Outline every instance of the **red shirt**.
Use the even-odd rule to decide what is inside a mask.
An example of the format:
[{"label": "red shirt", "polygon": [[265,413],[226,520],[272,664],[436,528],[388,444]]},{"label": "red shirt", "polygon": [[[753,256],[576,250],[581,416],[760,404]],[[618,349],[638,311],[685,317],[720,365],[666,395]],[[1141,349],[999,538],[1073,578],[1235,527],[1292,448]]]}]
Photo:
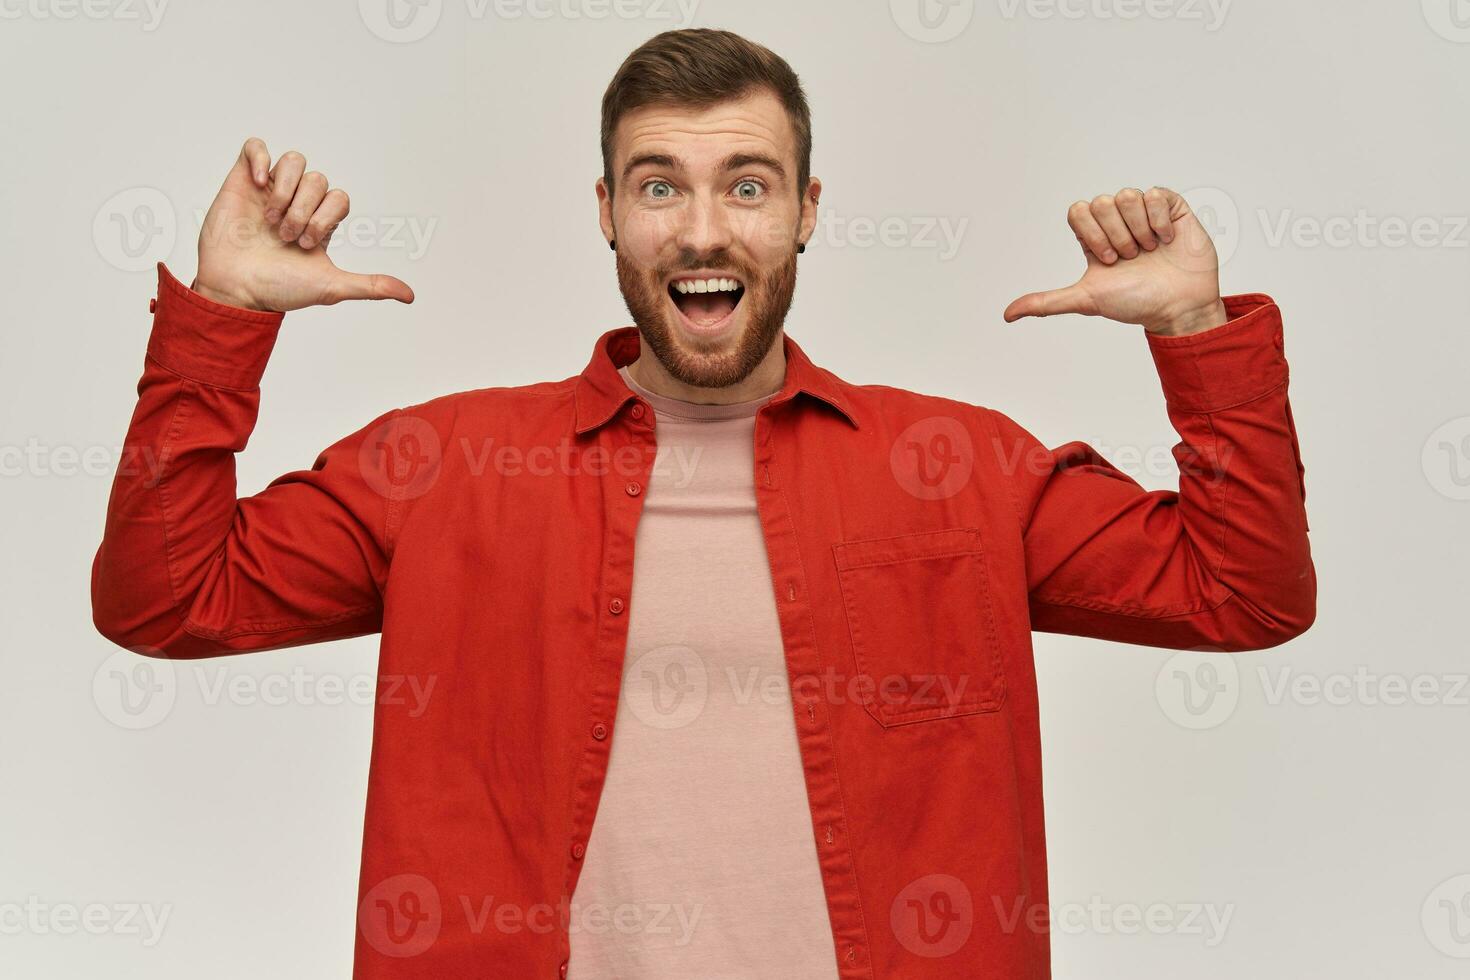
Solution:
[{"label": "red shirt", "polygon": [[[561,381],[460,392],[384,413],[255,495],[236,499],[235,461],[256,423],[260,380],[283,316],[217,304],[182,286],[161,263],[152,336],[92,578],[94,624],[105,637],[147,656],[199,659],[382,632],[361,871],[354,978],[558,977],[569,951],[566,919],[606,771],[624,653],[636,526],[657,443],[653,414],[616,373],[640,351],[635,327],[607,331],[581,374]],[[1315,618],[1315,582],[1279,309],[1266,295],[1227,296],[1228,323],[1187,337],[1146,336],[1179,443],[1179,491],[1148,491],[1080,441],[1050,449],[998,410],[887,387],[850,384],[814,365],[788,336],[784,386],[758,414],[755,431],[756,494],[787,661],[800,753],[841,978],[1049,978],[1046,862],[1033,629],[1165,647],[1233,651],[1271,647],[1304,632]],[[408,678],[433,692],[426,704],[400,695]]]}]

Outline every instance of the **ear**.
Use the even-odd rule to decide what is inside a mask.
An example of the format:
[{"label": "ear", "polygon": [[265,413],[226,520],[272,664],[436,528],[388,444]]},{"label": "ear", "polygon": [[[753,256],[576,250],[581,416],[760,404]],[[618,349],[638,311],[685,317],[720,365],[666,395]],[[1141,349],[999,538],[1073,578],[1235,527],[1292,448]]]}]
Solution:
[{"label": "ear", "polygon": [[817,207],[822,188],[820,180],[815,177],[810,177],[806,190],[800,202],[801,212],[798,229],[798,241],[803,242],[809,242],[814,233],[817,221]]},{"label": "ear", "polygon": [[603,177],[599,177],[596,182],[595,189],[599,204],[599,221],[605,241],[612,241],[615,237],[612,209],[612,199]]}]

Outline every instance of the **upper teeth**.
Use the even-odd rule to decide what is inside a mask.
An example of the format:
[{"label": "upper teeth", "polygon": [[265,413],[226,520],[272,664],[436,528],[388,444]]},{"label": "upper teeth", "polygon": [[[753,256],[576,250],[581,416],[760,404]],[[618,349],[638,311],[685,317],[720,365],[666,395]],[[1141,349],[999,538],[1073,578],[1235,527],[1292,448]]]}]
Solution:
[{"label": "upper teeth", "polygon": [[732,291],[740,288],[739,282],[731,278],[711,278],[709,279],[694,279],[676,280],[673,285],[680,293],[700,293],[720,291]]}]

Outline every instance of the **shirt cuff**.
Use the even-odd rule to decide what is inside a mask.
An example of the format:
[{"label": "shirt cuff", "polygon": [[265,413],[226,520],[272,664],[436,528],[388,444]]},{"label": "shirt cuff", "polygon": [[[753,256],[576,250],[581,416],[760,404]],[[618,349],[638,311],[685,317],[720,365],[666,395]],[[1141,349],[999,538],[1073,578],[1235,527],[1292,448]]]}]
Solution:
[{"label": "shirt cuff", "polygon": [[213,301],[179,282],[160,260],[158,267],[158,296],[149,303],[154,319],[147,350],[150,357],[174,374],[215,387],[249,390],[258,387],[284,316],[281,312],[250,310]]},{"label": "shirt cuff", "polygon": [[1288,380],[1280,310],[1268,295],[1251,293],[1222,297],[1228,322],[1206,330],[1182,336],[1160,336],[1148,333],[1147,340],[1168,405],[1183,411],[1202,413],[1219,411],[1257,398]]}]

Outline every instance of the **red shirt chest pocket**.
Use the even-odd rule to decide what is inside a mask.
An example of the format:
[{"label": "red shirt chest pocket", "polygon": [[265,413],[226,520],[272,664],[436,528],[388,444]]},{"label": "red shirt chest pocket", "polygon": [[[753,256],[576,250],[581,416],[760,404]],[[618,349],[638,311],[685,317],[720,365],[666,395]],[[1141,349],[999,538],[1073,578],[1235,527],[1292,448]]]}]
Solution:
[{"label": "red shirt chest pocket", "polygon": [[840,542],[832,546],[844,603],[859,694],[867,711],[884,727],[999,710],[1005,700],[1006,686],[979,528],[967,527]]}]

